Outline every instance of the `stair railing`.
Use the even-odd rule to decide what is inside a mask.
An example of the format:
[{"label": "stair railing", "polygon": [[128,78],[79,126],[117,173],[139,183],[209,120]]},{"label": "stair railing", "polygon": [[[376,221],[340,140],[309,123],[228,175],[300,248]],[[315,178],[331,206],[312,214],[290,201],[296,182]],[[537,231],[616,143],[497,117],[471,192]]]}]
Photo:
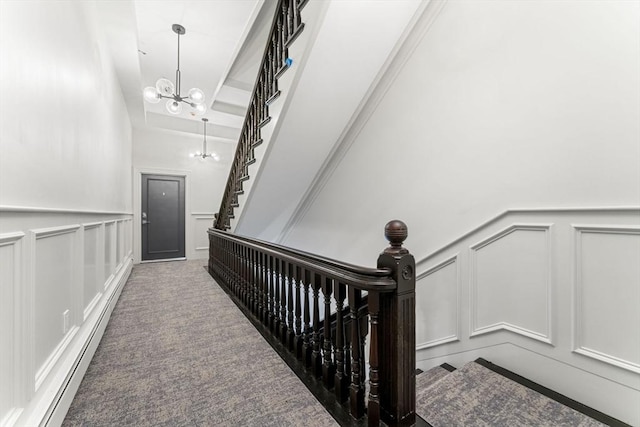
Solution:
[{"label": "stair railing", "polygon": [[255,162],[254,149],[262,143],[261,128],[270,121],[269,106],[280,94],[278,87],[278,79],[291,65],[288,55],[288,48],[305,27],[301,20],[301,10],[308,0],[279,0],[267,44],[242,128],[234,159],[232,163],[219,210],[214,224],[215,228],[226,230],[231,228],[231,220],[234,216],[235,208],[239,206],[238,198],[244,192],[243,183],[249,179],[249,166]]},{"label": "stair railing", "polygon": [[[264,335],[268,334],[290,353],[300,366],[335,396],[335,400],[346,408],[353,420],[362,420],[366,415],[368,426],[378,426],[382,420],[389,425],[413,425],[415,421],[415,264],[413,256],[401,245],[408,235],[406,225],[400,221],[390,221],[385,228],[385,235],[391,245],[378,257],[377,268],[365,268],[278,245],[233,234],[214,228],[208,229],[210,244],[208,270]],[[367,335],[369,339],[369,394],[365,400],[366,361],[364,352]]]}]

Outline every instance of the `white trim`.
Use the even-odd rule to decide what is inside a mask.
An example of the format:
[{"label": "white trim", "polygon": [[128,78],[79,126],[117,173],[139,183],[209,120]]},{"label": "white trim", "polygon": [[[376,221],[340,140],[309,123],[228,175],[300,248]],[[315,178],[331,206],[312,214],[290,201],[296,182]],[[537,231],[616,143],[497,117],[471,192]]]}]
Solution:
[{"label": "white trim", "polygon": [[56,208],[38,207],[18,206],[0,205],[0,212],[30,213],[49,213],[80,214],[103,215],[132,215],[132,212],[114,211],[86,210],[78,209],[68,209]]},{"label": "white trim", "polygon": [[582,284],[582,236],[584,233],[595,234],[607,234],[640,235],[640,227],[636,226],[607,225],[603,224],[591,225],[593,224],[570,224],[574,231],[574,281],[572,289],[573,313],[573,352],[635,373],[640,374],[640,364],[630,361],[596,350],[588,348],[582,344],[582,294],[581,290]]},{"label": "white trim", "polygon": [[35,377],[35,390],[37,391],[45,380],[48,378],[49,374],[66,349],[69,345],[73,338],[79,330],[79,326],[73,326],[67,333],[48,357],[41,367],[37,371]]},{"label": "white trim", "polygon": [[505,322],[500,322],[493,324],[477,328],[471,331],[470,337],[474,337],[502,330],[510,331],[511,332],[552,345],[553,344],[550,338],[550,332],[546,335],[533,331]]},{"label": "white trim", "polygon": [[24,237],[25,237],[25,233],[21,232],[14,232],[12,233],[0,234],[0,246],[2,246],[16,243]]},{"label": "white trim", "polygon": [[162,259],[152,260],[148,260],[140,261],[140,264],[157,263],[162,262],[181,261],[187,260],[187,258],[185,257],[182,257],[178,258]]},{"label": "white trim", "polygon": [[133,196],[134,204],[132,237],[133,243],[132,247],[134,263],[142,263],[142,231],[141,224],[142,220],[141,216],[142,208],[142,175],[146,174],[179,177],[183,177],[185,181],[185,199],[184,214],[185,222],[184,226],[185,250],[186,257],[188,248],[193,246],[191,235],[192,231],[191,222],[186,220],[190,216],[191,170],[178,170],[147,167],[136,167],[134,170]]},{"label": "white trim", "polygon": [[[553,224],[529,224],[513,224],[470,246],[469,251],[469,307],[470,337],[476,336],[500,330],[506,330],[553,345],[552,304],[552,276],[551,231]],[[543,232],[545,239],[546,288],[546,333],[532,331],[506,322],[501,322],[484,326],[478,326],[477,311],[477,268],[476,255],[479,250],[517,231],[530,231]]]},{"label": "white trim", "polygon": [[600,207],[559,207],[537,208],[516,208],[508,209],[502,212],[481,224],[441,247],[427,254],[420,257],[416,256],[416,266],[420,265],[436,255],[448,249],[481,230],[511,215],[520,214],[538,214],[569,213],[574,212],[578,213],[637,212],[640,216],[640,206],[602,206]]},{"label": "white trim", "polygon": [[31,230],[37,240],[42,238],[46,238],[66,234],[70,234],[76,232],[82,226],[79,224],[71,224],[73,225],[35,229]]},{"label": "white trim", "polygon": [[82,225],[85,230],[99,227],[104,223],[100,221],[101,222],[83,223]]},{"label": "white trim", "polygon": [[588,357],[598,360],[603,362],[635,373],[640,375],[640,365],[605,353],[582,346],[581,347],[574,349],[573,352]]},{"label": "white trim", "polygon": [[421,343],[416,346],[416,351],[431,348],[448,343],[460,341],[458,335],[451,335],[449,336]]},{"label": "white trim", "polygon": [[10,247],[13,256],[12,275],[12,283],[7,283],[12,299],[0,301],[0,310],[9,310],[14,326],[8,336],[9,348],[9,364],[13,373],[9,381],[11,387],[10,392],[9,410],[0,421],[0,426],[6,426],[13,425],[23,410],[24,386],[22,381],[24,368],[22,345],[25,338],[21,332],[24,325],[24,315],[21,306],[24,267],[23,260],[23,239],[26,233],[19,232],[0,234],[0,247]]},{"label": "white trim", "polygon": [[461,318],[460,316],[462,304],[462,299],[461,295],[462,287],[462,281],[460,269],[460,252],[455,253],[455,254],[431,267],[421,274],[416,277],[416,287],[419,280],[423,279],[436,272],[452,264],[455,264],[455,271],[456,277],[455,281],[456,291],[456,302],[455,307],[456,311],[455,316],[456,321],[455,334],[421,343],[416,345],[416,350],[420,350],[438,346],[441,345],[452,342],[460,341],[461,331]]},{"label": "white trim", "polygon": [[86,321],[87,319],[102,297],[103,293],[99,292],[94,296],[92,300],[83,311],[83,321]]},{"label": "white trim", "polygon": [[[192,216],[194,221],[203,220],[213,220],[214,218],[214,214],[208,213],[192,213]],[[208,243],[206,246],[198,246],[194,247],[194,251],[196,252],[201,251],[208,251],[209,249]],[[215,226],[212,222],[211,227]],[[195,228],[195,223],[194,225],[194,230]],[[194,242],[195,240],[195,235],[194,237]]]}]

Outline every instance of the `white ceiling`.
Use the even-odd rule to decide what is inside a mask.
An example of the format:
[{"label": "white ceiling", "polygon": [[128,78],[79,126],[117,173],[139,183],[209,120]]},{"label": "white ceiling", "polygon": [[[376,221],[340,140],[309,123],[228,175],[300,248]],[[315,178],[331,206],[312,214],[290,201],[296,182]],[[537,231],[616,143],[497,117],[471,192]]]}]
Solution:
[{"label": "white ceiling", "polygon": [[[106,41],[111,51],[133,125],[137,128],[158,128],[198,134],[202,132],[202,116],[209,119],[207,134],[236,143],[264,48],[275,5],[275,0],[106,0],[97,3],[104,26]],[[167,112],[164,99],[156,105],[143,101],[142,89],[155,83],[161,76],[176,83],[178,35],[171,30],[174,23],[185,27],[186,33],[180,37],[181,96],[186,96],[190,88],[197,87],[204,91],[208,109],[204,116],[191,115],[191,108],[184,103],[182,114],[175,116]]]}]

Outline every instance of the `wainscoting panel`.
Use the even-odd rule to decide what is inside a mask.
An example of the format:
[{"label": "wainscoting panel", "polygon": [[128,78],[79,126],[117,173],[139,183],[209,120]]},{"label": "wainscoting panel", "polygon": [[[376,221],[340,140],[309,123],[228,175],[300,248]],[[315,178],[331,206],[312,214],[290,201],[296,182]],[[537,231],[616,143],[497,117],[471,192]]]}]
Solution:
[{"label": "wainscoting panel", "polygon": [[[119,294],[131,271],[132,266],[131,217],[129,213],[66,210],[26,207],[0,207],[1,220],[0,225],[0,427],[59,425],[78,387],[100,339]],[[117,247],[120,246],[121,268],[115,273]],[[105,291],[105,277],[110,277],[111,286]],[[105,268],[106,262],[110,262],[110,271]]]},{"label": "wainscoting panel", "polygon": [[470,247],[470,261],[471,335],[473,336],[504,329],[546,342],[551,342],[550,314],[550,270],[549,233],[550,225],[514,225]]},{"label": "wainscoting panel", "polygon": [[33,285],[34,311],[34,322],[35,334],[41,338],[35,341],[34,367],[36,371],[35,380],[37,390],[64,348],[74,328],[77,314],[73,291],[77,288],[76,282],[78,278],[76,269],[78,241],[77,233],[79,225],[36,230],[32,231],[35,253],[31,277],[35,279]]},{"label": "wainscoting panel", "polygon": [[121,220],[116,222],[116,228],[117,239],[116,250],[116,263],[117,265],[116,270],[120,269],[124,260],[124,222],[125,221]]},{"label": "wainscoting panel", "polygon": [[84,248],[83,305],[83,320],[85,320],[100,299],[103,289],[103,268],[104,270],[102,251],[103,245],[101,245],[102,225],[101,221],[96,223],[83,224],[84,234]]},{"label": "wainscoting panel", "polygon": [[123,222],[125,222],[125,233],[124,238],[125,252],[124,256],[126,260],[132,257],[133,249],[133,223],[131,219],[127,219]]},{"label": "wainscoting panel", "polygon": [[22,241],[25,233],[20,232],[8,234],[0,234],[0,425],[7,424],[19,414],[19,408],[21,404],[19,381],[19,339],[18,328],[21,324],[16,307],[19,301],[20,289],[23,285],[21,271],[23,267],[22,262]]},{"label": "wainscoting panel", "polygon": [[209,244],[207,230],[213,226],[214,214],[207,212],[192,212],[190,216],[191,228],[191,238],[187,239],[187,243],[191,242],[191,248],[188,252],[187,256],[191,259],[206,259],[208,255]]},{"label": "wainscoting panel", "polygon": [[640,248],[640,207],[564,208],[514,209],[502,213],[424,257],[417,257],[416,320],[417,352],[416,357],[418,368],[425,370],[445,362],[459,366],[478,357],[484,357],[549,388],[632,425],[640,425],[640,412],[636,409],[640,398]]},{"label": "wainscoting panel", "polygon": [[419,277],[416,286],[416,318],[424,320],[416,324],[416,341],[418,349],[424,349],[451,342],[459,339],[460,276],[459,271],[458,254],[428,269],[428,270]]},{"label": "wainscoting panel", "polygon": [[576,319],[575,344],[576,352],[640,374],[640,341],[639,337],[640,314],[640,227],[614,227],[582,226],[576,225],[576,249],[576,266],[575,307]]},{"label": "wainscoting panel", "polygon": [[116,221],[109,221],[104,223],[104,289],[106,290],[109,286],[114,276],[114,273],[116,269],[116,248],[117,244],[116,225]]}]

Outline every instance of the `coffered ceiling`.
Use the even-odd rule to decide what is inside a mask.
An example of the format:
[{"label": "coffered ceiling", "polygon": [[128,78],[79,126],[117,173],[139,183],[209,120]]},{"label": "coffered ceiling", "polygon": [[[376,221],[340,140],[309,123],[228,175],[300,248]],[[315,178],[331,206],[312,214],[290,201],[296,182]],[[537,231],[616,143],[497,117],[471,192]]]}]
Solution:
[{"label": "coffered ceiling", "polygon": [[[157,128],[198,134],[202,132],[201,117],[209,118],[208,134],[233,143],[237,141],[258,69],[275,6],[275,0],[104,0],[97,3],[97,15],[103,24],[106,42],[111,52],[133,126],[137,128]],[[186,96],[190,88],[197,87],[204,91],[207,109],[203,116],[193,115],[187,104],[180,115],[171,115],[165,107],[166,99],[154,105],[143,100],[142,91],[144,87],[153,86],[159,78],[167,78],[175,84],[178,55],[178,35],[172,31],[172,24],[181,24],[187,32],[180,37],[181,96]]]}]

